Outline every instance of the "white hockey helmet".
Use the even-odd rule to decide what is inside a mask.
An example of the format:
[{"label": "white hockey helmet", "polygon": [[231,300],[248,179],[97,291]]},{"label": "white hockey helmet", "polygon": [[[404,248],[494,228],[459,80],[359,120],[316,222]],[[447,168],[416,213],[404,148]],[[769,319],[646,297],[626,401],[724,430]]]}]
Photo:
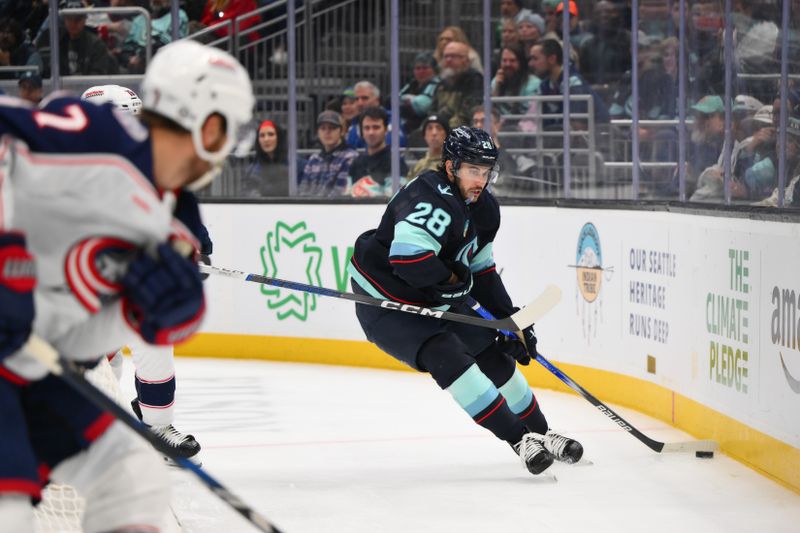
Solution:
[{"label": "white hockey helmet", "polygon": [[92,87],[88,89],[81,95],[81,100],[90,101],[96,104],[111,103],[119,109],[134,115],[139,114],[142,108],[142,101],[135,92],[128,88],[117,85],[103,85]]},{"label": "white hockey helmet", "polygon": [[[196,151],[203,160],[220,165],[251,126],[252,113],[255,101],[248,73],[234,57],[224,51],[189,40],[184,39],[166,45],[157,52],[146,71],[141,88],[144,109],[174,121],[191,133]],[[208,117],[216,113],[225,119],[227,135],[226,144],[213,154],[204,148],[201,135],[203,125]]]}]

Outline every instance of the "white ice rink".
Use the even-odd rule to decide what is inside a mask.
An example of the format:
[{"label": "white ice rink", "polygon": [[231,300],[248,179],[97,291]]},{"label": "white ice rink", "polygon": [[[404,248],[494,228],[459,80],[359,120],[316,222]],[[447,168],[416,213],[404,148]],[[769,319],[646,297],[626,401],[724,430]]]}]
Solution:
[{"label": "white ice rink", "polygon": [[[558,479],[530,476],[509,447],[478,426],[425,374],[317,365],[178,358],[177,428],[194,434],[203,446],[203,464],[209,473],[288,533],[353,532],[557,533],[612,532],[797,533],[800,529],[800,496],[718,452],[714,459],[698,459],[691,455],[658,455],[609,421],[581,397],[544,390],[535,391],[551,426],[581,441],[592,465],[555,465],[549,470]],[[232,533],[256,531],[188,474],[174,470],[174,510],[187,533]],[[643,433],[663,441],[688,440],[690,436],[633,410],[614,407]],[[132,367],[127,360],[123,388],[126,398],[133,398]]]}]

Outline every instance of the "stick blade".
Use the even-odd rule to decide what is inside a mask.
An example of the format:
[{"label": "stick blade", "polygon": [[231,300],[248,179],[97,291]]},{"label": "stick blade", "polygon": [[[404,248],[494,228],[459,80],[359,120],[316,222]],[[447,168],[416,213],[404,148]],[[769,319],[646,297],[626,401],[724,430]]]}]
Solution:
[{"label": "stick blade", "polygon": [[698,440],[694,441],[679,442],[669,443],[665,443],[661,453],[687,453],[701,451],[715,451],[719,449],[719,446],[718,442],[711,440]]},{"label": "stick blade", "polygon": [[551,284],[547,286],[543,292],[534,300],[511,316],[511,320],[516,324],[519,330],[521,330],[535,323],[540,319],[559,303],[562,293],[559,287]]}]

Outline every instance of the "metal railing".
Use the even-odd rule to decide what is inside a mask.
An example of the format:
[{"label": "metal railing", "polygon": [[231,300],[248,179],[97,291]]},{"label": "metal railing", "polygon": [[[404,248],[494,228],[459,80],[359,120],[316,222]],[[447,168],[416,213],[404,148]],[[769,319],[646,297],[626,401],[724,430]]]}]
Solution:
[{"label": "metal railing", "polygon": [[[442,0],[437,2],[405,0],[399,3],[399,17],[391,18],[389,8],[392,0],[365,2],[346,0],[333,5],[321,4],[321,0],[307,0],[293,12],[295,23],[289,32],[286,0],[281,0],[236,18],[199,31],[189,37],[227,50],[237,55],[252,75],[258,104],[257,115],[266,115],[279,123],[286,123],[291,109],[297,109],[296,121],[300,147],[311,146],[314,139],[314,118],[328,100],[339,95],[344,87],[362,79],[369,79],[382,88],[387,88],[389,77],[388,61],[395,52],[409,69],[415,52],[434,49],[436,35],[448,24],[460,25],[473,37],[494,31],[494,19],[486,26],[481,11],[493,0]],[[686,130],[686,88],[679,95],[680,121],[615,120],[608,124],[594,124],[594,112],[578,115],[572,109],[569,117],[587,121],[587,128],[580,130],[545,130],[543,122],[559,115],[505,116],[507,121],[534,120],[537,133],[501,131],[500,138],[507,143],[530,140],[539,168],[544,168],[561,156],[563,165],[572,170],[572,158],[577,158],[575,170],[564,174],[564,190],[569,193],[571,185],[597,187],[614,182],[619,186],[632,179],[636,184],[634,196],[638,190],[638,168],[666,171],[675,168],[682,171],[688,139],[682,140]],[[655,128],[678,128],[679,139],[667,150],[673,157],[659,159],[647,154],[653,143],[638,139],[638,127]],[[54,80],[45,80],[45,88],[56,87],[62,82],[70,88],[81,90],[87,85],[114,82],[138,89],[141,76],[98,76],[58,77]],[[786,72],[787,17],[784,13],[784,26],[778,39],[784,51],[781,63],[782,73],[735,73],[740,80],[780,80],[785,104],[787,81],[800,79],[800,74]],[[143,8],[93,8],[62,10],[60,14],[81,14],[135,12],[147,17],[148,32],[153,32],[149,15]],[[296,72],[290,91],[287,50],[291,32],[297,45]],[[784,162],[786,135],[781,133],[779,187],[790,179]],[[397,47],[389,51],[389,28],[400,29]],[[509,152],[517,156],[529,156],[531,148],[509,147]],[[593,99],[588,95],[570,96],[570,102],[587,101],[593,112]],[[0,81],[0,87],[15,89],[16,80]],[[786,110],[782,109],[779,132],[785,132]],[[562,96],[538,97],[539,101],[564,101]],[[514,102],[514,97],[493,98],[495,103]],[[578,146],[563,153],[571,138]],[[560,136],[564,139],[562,146],[550,147]],[[638,48],[634,46],[632,62],[636,63]],[[472,41],[473,48],[480,49],[481,41]],[[528,102],[538,98],[519,97]],[[57,43],[52,54],[59,53]],[[147,56],[152,52],[149,42]]]},{"label": "metal railing", "polygon": [[0,74],[5,73],[15,74],[19,73],[30,72],[39,72],[39,67],[32,65],[29,66],[25,65],[18,66],[0,66]]},{"label": "metal railing", "polygon": [[[563,102],[563,95],[534,95],[532,96],[495,96],[491,98],[492,104],[530,104],[535,106],[536,112],[529,114],[506,114],[501,116],[507,127],[509,121],[517,120],[517,128],[523,121],[533,121],[536,127],[531,131],[512,131],[501,129],[498,135],[501,139],[533,139],[532,149],[510,149],[509,153],[535,156],[539,168],[545,168],[545,158],[546,154],[567,156],[562,147],[545,146],[548,138],[556,139],[563,137],[563,122],[561,128],[547,130],[544,123],[549,120],[563,120],[563,114],[542,113],[540,104],[546,102]],[[578,184],[582,186],[594,186],[598,184],[596,153],[597,152],[595,110],[594,101],[592,95],[570,95],[569,103],[586,103],[587,109],[585,113],[571,112],[569,118],[587,122],[586,130],[568,128],[569,136],[586,140],[586,148],[570,147],[570,157],[574,154],[585,154],[589,182]]]}]

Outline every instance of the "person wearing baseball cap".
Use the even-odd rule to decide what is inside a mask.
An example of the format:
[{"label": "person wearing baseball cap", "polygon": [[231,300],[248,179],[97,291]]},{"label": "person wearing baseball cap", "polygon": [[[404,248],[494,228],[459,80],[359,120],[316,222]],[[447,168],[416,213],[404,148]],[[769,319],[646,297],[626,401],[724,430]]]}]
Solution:
[{"label": "person wearing baseball cap", "polygon": [[302,196],[331,197],[344,195],[349,183],[348,179],[350,168],[358,153],[355,149],[345,143],[344,138],[345,125],[343,117],[337,112],[332,110],[325,110],[317,116],[317,135],[321,148],[319,152],[312,154],[302,169],[298,184],[298,194]]},{"label": "person wearing baseball cap", "polygon": [[43,84],[41,76],[37,72],[29,71],[25,71],[18,80],[18,89],[19,97],[35,105],[39,104],[43,98]]},{"label": "person wearing baseball cap", "polygon": [[426,155],[416,163],[407,176],[409,181],[426,170],[435,170],[439,168],[441,162],[443,143],[450,131],[449,122],[447,118],[441,115],[429,115],[423,122],[421,128],[424,140],[428,148]]},{"label": "person wearing baseball cap", "polygon": [[[793,112],[791,110],[787,118],[785,162],[788,173],[788,177],[784,194],[784,206],[800,207],[800,187],[797,182],[800,182],[800,108]],[[778,201],[779,191],[777,187],[777,172],[771,183],[774,188],[770,196],[756,203],[755,205],[777,207]],[[775,157],[774,165],[777,166],[777,157]]]},{"label": "person wearing baseball cap", "polygon": [[691,106],[691,109],[697,113],[705,115],[721,114],[724,113],[724,104],[722,98],[717,95],[708,95],[703,97],[695,104]]},{"label": "person wearing baseball cap", "polygon": [[[593,37],[592,33],[583,29],[584,24],[581,24],[580,13],[576,2],[571,0],[568,5],[569,19],[570,61],[576,62],[582,49],[589,39]],[[555,35],[547,34],[542,38],[552,38],[554,37],[563,42],[563,22],[564,2],[560,2],[556,7],[553,16]],[[573,49],[575,53],[573,56]]]},{"label": "person wearing baseball cap", "polygon": [[356,98],[353,86],[349,86],[343,90],[340,96],[341,98],[340,104],[341,108],[341,114],[348,125],[354,121],[358,115],[358,110],[356,104]]},{"label": "person wearing baseball cap", "polygon": [[[732,119],[733,145],[730,155],[730,177],[729,190],[731,198],[739,200],[751,198],[753,192],[759,188],[756,184],[747,185],[746,170],[752,167],[758,160],[758,138],[768,143],[771,136],[767,130],[756,137],[749,135],[751,124],[746,120],[762,106],[758,99],[745,95],[738,95],[732,104]],[[721,147],[717,161],[705,168],[698,178],[698,188],[691,196],[690,201],[721,201],[724,197],[724,167],[723,162],[726,155]],[[724,103],[720,96],[710,95],[703,98],[693,106],[696,122],[700,122],[698,131],[724,136]],[[760,146],[762,150],[768,147]]]},{"label": "person wearing baseball cap", "polygon": [[421,52],[415,56],[413,70],[413,79],[403,86],[400,91],[400,113],[405,123],[406,131],[412,132],[417,129],[424,118],[430,110],[434,94],[440,82],[437,72],[437,62],[431,52]]},{"label": "person wearing baseball cap", "polygon": [[764,105],[754,115],[744,120],[743,125],[751,134],[749,138],[748,151],[749,155],[747,163],[742,170],[742,180],[748,191],[748,199],[760,199],[769,195],[776,184],[777,152],[776,148],[777,136],[776,129],[773,125],[773,105]]},{"label": "person wearing baseball cap", "polygon": [[741,114],[747,117],[753,116],[757,111],[763,107],[763,103],[754,97],[747,95],[737,95],[734,100],[732,110],[733,113]]},{"label": "person wearing baseball cap", "polygon": [[[571,0],[569,2],[569,12],[572,17],[578,17],[579,13],[577,5],[575,1]],[[563,13],[564,5],[563,0],[556,8],[556,13]]]}]

